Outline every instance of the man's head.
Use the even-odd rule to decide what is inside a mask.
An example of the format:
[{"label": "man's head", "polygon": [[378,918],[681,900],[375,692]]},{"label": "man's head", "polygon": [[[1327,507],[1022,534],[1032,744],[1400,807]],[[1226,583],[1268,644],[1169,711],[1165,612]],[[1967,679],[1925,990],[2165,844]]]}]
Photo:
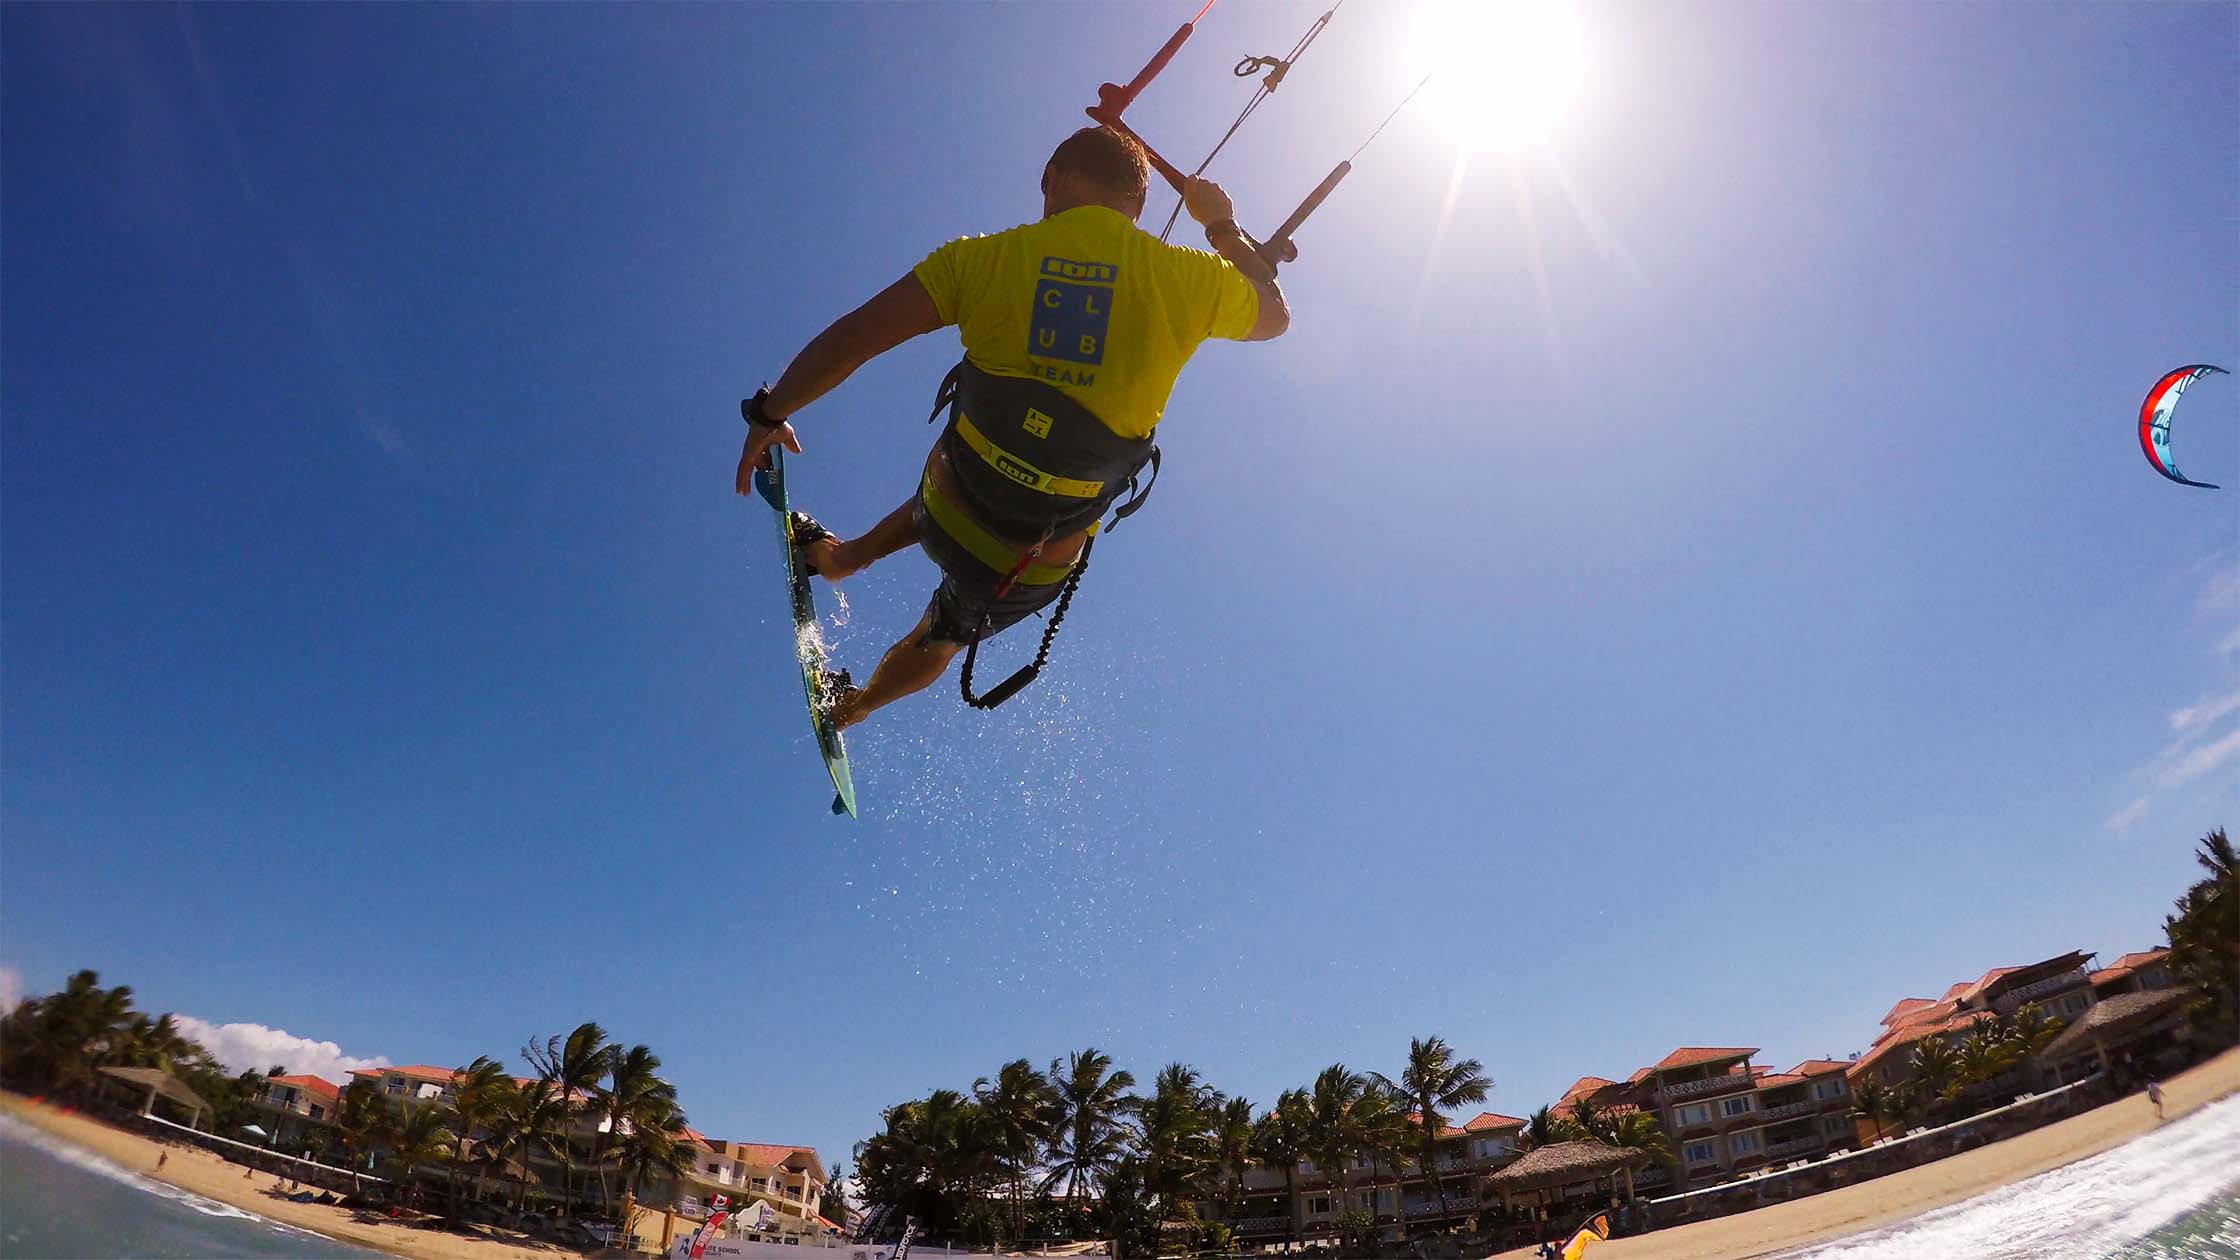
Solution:
[{"label": "man's head", "polygon": [[1122,212],[1132,220],[1141,217],[1148,191],[1149,164],[1138,144],[1102,126],[1083,128],[1062,141],[1048,161],[1041,181],[1046,216],[1084,205],[1102,205]]}]

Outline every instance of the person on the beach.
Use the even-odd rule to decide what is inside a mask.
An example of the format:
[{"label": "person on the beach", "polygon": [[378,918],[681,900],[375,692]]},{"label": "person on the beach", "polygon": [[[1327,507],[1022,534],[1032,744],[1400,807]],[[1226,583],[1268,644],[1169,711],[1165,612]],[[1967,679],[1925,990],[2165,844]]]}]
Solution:
[{"label": "person on the beach", "polygon": [[2146,1087],[2146,1093],[2156,1112],[2158,1123],[2163,1122],[2166,1118],[2165,1112],[2163,1090],[2159,1080],[2150,1080]]},{"label": "person on the beach", "polygon": [[168,1150],[165,1148],[159,1148],[159,1155],[155,1167],[156,1172],[161,1172],[164,1168],[168,1161]]},{"label": "person on the beach", "polygon": [[844,728],[937,680],[964,645],[1006,629],[1057,599],[1094,526],[1135,484],[1156,453],[1151,440],[1179,372],[1204,339],[1263,341],[1283,334],[1290,318],[1272,268],[1236,223],[1229,195],[1211,181],[1191,179],[1183,202],[1215,253],[1168,245],[1140,229],[1150,170],[1139,145],[1098,126],[1079,130],[1056,147],[1042,174],[1042,219],[994,235],[956,239],[811,341],[772,385],[741,407],[750,428],[735,473],[735,491],[747,496],[772,444],[802,450],[789,419],[873,358],[920,334],[957,325],[966,355],[942,397],[951,419],[927,460],[918,491],[864,534],[844,541],[799,512],[792,523],[804,570],[834,583],[892,554],[920,545],[944,575],[924,614],[859,689],[840,671],[830,677],[834,725]]}]

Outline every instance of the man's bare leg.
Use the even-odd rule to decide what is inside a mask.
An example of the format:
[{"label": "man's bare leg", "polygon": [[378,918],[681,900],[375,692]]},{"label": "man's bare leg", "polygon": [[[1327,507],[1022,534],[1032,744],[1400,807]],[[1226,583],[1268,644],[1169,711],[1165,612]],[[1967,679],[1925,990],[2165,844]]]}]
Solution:
[{"label": "man's bare leg", "polygon": [[864,687],[835,702],[831,713],[836,726],[844,729],[857,723],[881,707],[924,689],[941,677],[961,645],[925,640],[932,619],[930,610],[905,638],[889,649]]},{"label": "man's bare leg", "polygon": [[808,561],[826,581],[835,583],[879,560],[918,544],[919,540],[913,514],[915,498],[891,512],[863,536],[851,540],[825,539],[804,545],[802,550]]}]

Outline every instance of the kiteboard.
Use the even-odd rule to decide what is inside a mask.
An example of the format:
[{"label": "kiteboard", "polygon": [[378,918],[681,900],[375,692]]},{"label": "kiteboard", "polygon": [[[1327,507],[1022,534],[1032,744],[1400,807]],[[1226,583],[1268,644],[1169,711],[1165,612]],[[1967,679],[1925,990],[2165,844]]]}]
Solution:
[{"label": "kiteboard", "polygon": [[800,669],[815,739],[836,793],[830,810],[836,815],[856,816],[856,799],[843,738],[830,717],[831,700],[824,686],[827,651],[815,614],[809,574],[800,570],[794,545],[792,518],[785,485],[783,451],[774,444],[769,450],[770,468],[754,473],[756,489],[775,511],[794,625],[795,653]]}]

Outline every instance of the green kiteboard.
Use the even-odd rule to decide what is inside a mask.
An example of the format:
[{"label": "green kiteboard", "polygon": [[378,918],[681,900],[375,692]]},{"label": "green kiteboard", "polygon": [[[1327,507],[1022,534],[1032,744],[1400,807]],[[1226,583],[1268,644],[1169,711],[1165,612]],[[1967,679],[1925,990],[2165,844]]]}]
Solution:
[{"label": "green kiteboard", "polygon": [[797,567],[791,517],[785,485],[783,451],[775,444],[769,449],[770,467],[753,475],[758,492],[775,509],[780,543],[789,588],[794,628],[795,648],[816,741],[836,792],[831,808],[833,813],[856,817],[856,798],[842,736],[830,718],[830,700],[823,685],[827,651],[815,614],[809,576]]}]

